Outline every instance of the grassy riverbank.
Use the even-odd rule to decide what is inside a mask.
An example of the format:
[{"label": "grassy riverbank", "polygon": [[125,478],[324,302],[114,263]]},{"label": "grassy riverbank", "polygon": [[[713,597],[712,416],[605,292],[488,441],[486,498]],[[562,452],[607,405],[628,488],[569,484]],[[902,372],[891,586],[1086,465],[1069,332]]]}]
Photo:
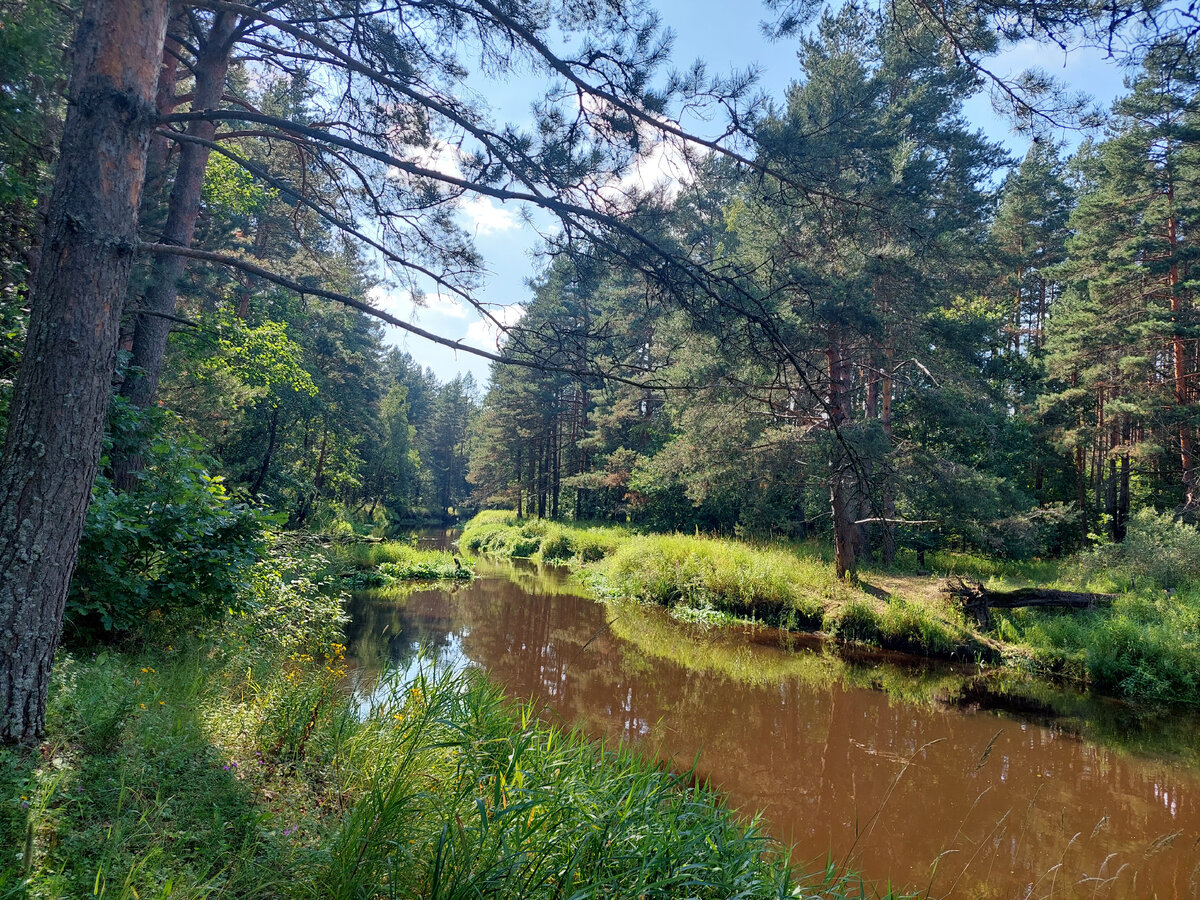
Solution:
[{"label": "grassy riverbank", "polygon": [[158,630],[137,648],[78,647],[57,659],[46,742],[32,751],[0,750],[0,833],[10,850],[0,864],[0,894],[33,897],[292,897],[315,898],[422,897],[711,897],[858,896],[849,879],[823,873],[799,893],[780,848],[726,810],[719,795],[619,748],[605,747],[541,722],[530,708],[514,707],[478,675],[451,676],[429,669],[410,682],[390,681],[353,694],[344,669],[339,598],[318,590],[313,567],[266,586],[249,612],[189,634]]},{"label": "grassy riverbank", "polygon": [[474,561],[470,558],[463,558],[448,551],[419,548],[412,543],[395,541],[361,541],[332,544],[323,551],[335,570],[347,581],[347,587],[384,587],[402,581],[423,581],[453,579],[468,580],[473,577]]},{"label": "grassy riverbank", "polygon": [[[816,630],[838,639],[939,657],[977,659],[1059,676],[1133,700],[1200,704],[1200,584],[1188,580],[1164,589],[1160,576],[1138,578],[1112,554],[1092,553],[1062,562],[1012,563],[963,554],[928,554],[929,574],[916,574],[914,562],[902,559],[891,571],[864,569],[856,583],[837,580],[826,548],[816,544],[755,544],[696,535],[642,535],[620,527],[574,528],[564,524],[515,519],[511,513],[485,512],[466,525],[460,544],[469,551],[576,564],[599,595],[665,605],[680,619],[707,621],[735,617],[798,630]],[[1041,586],[1114,592],[1116,599],[1110,607],[1080,612],[1021,610],[998,614],[995,628],[984,633],[965,621],[959,607],[939,589],[950,574],[975,577],[994,587]],[[1134,545],[1146,559],[1179,551]]]}]

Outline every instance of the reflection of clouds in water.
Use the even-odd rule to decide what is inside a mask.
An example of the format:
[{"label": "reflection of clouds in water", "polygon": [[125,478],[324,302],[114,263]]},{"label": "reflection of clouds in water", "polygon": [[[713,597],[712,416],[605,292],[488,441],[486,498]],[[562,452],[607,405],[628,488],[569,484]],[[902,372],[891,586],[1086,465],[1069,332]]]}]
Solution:
[{"label": "reflection of clouds in water", "polygon": [[351,689],[360,718],[366,718],[375,707],[391,698],[402,695],[408,687],[422,677],[433,680],[448,675],[456,676],[475,666],[463,650],[462,641],[469,633],[468,627],[458,632],[447,633],[435,647],[421,641],[395,642],[391,645],[392,656],[386,669],[377,677],[373,677],[364,670],[355,670],[351,676]]},{"label": "reflection of clouds in water", "polygon": [[[363,708],[403,693],[419,674],[456,673],[477,664],[516,699],[547,703],[550,719],[615,743],[632,744],[685,771],[703,751],[704,771],[744,813],[767,808],[767,827],[807,858],[853,849],[866,878],[928,884],[930,860],[939,859],[940,887],[957,884],[955,896],[1015,896],[1049,872],[1060,873],[1054,896],[1091,896],[1093,881],[1063,884],[1102,871],[1113,878],[1096,896],[1145,896],[1190,874],[1196,862],[1188,841],[1172,839],[1177,830],[1195,831],[1198,818],[1191,802],[1200,786],[1194,767],[1165,764],[1153,754],[1117,754],[1079,737],[1080,721],[1108,735],[1143,722],[1141,717],[1107,715],[1112,704],[1084,705],[1086,697],[1062,694],[1071,719],[1054,719],[1042,693],[1025,698],[1002,684],[979,683],[975,672],[926,675],[922,666],[888,668],[872,657],[854,682],[850,665],[838,664],[838,678],[808,677],[825,647],[794,653],[749,641],[751,636],[734,630],[693,635],[672,625],[661,646],[653,641],[665,612],[637,607],[621,611],[627,633],[644,641],[638,645],[616,633],[607,608],[578,596],[565,578],[534,566],[480,561],[477,580],[448,589],[417,588],[402,595],[365,598],[353,608],[351,655],[365,665],[391,673],[386,692],[366,677],[356,694]],[[756,677],[744,679],[685,663],[685,658],[720,661],[723,652]],[[1169,721],[1182,753],[1198,739],[1200,721],[1173,715]],[[878,826],[860,836],[855,821],[878,810]],[[892,685],[893,695],[861,686],[868,682]]]}]

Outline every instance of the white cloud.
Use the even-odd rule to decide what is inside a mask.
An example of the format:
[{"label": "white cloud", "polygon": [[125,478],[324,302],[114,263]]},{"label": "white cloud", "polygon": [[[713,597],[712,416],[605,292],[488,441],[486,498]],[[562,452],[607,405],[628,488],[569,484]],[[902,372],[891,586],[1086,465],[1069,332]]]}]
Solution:
[{"label": "white cloud", "polygon": [[381,310],[406,321],[414,322],[423,316],[438,316],[449,319],[465,319],[467,315],[467,306],[463,301],[442,293],[424,293],[418,296],[410,290],[390,291],[382,286],[375,286],[368,291],[368,297],[375,306]]},{"label": "white cloud", "polygon": [[[616,214],[630,211],[641,196],[652,193],[660,194],[672,202],[684,187],[694,181],[696,176],[694,161],[712,152],[704,147],[672,133],[669,129],[682,130],[678,121],[662,116],[660,128],[650,121],[641,118],[634,124],[639,140],[639,151],[624,174],[592,187],[609,206],[609,212]],[[584,94],[574,98],[578,108],[600,132],[609,131],[606,122],[610,108],[609,102],[590,94]],[[619,119],[624,117],[614,111],[611,118]]]},{"label": "white cloud", "polygon": [[525,313],[524,304],[514,303],[508,305],[496,307],[490,310],[492,319],[480,318],[468,326],[465,337],[465,342],[481,349],[492,351],[500,349],[505,335],[501,327],[508,328],[517,324]]},{"label": "white cloud", "polygon": [[661,136],[647,150],[642,152],[635,161],[631,169],[618,183],[623,189],[641,192],[663,191],[672,200],[677,197],[683,186],[692,182],[696,175],[688,152],[694,155],[698,148],[686,146],[684,141],[673,136]]},{"label": "white cloud", "polygon": [[[462,165],[464,154],[459,146],[445,141],[434,141],[428,145],[420,146],[396,142],[391,148],[393,155],[414,165],[444,178],[461,180],[465,177]],[[429,185],[430,178],[417,175],[393,166],[389,166],[385,175],[388,179],[414,188],[419,185]],[[443,184],[440,190],[446,191],[454,189]]]},{"label": "white cloud", "polygon": [[405,155],[416,165],[448,177],[461,179],[464,174],[461,164],[462,152],[458,146],[444,141],[434,141],[429,146],[421,147],[410,147]]},{"label": "white cloud", "polygon": [[461,204],[461,209],[468,219],[477,235],[487,235],[514,230],[520,228],[520,221],[514,213],[498,205],[490,198],[482,196],[475,196]]}]

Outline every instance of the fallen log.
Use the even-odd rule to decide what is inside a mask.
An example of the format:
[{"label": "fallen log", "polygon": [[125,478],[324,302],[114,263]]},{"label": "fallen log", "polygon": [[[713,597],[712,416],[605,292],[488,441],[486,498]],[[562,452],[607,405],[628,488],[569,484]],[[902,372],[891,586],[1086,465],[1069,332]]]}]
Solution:
[{"label": "fallen log", "polygon": [[1069,591],[1040,587],[1022,588],[1011,591],[996,591],[987,589],[981,582],[960,578],[952,578],[947,581],[945,591],[960,601],[965,614],[973,616],[979,628],[990,628],[993,624],[991,609],[1040,608],[1094,609],[1100,606],[1111,604],[1114,598],[1110,595]]}]

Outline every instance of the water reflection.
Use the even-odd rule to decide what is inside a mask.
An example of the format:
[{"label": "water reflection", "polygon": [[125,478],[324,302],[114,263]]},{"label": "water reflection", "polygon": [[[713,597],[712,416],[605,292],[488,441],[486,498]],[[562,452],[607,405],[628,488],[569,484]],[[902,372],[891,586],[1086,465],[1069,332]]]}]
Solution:
[{"label": "water reflection", "polygon": [[[1197,897],[1200,874],[1200,778],[1193,763],[1198,739],[1195,721],[1177,717],[1163,729],[1122,733],[1130,712],[1116,704],[1094,705],[1046,687],[1032,697],[1003,682],[982,682],[967,670],[913,668],[869,658],[854,664],[820,650],[792,653],[770,645],[770,635],[688,633],[653,609],[610,610],[578,595],[559,575],[483,565],[489,577],[445,590],[402,590],[356,602],[350,655],[366,672],[411,664],[418,644],[438,648],[443,664],[481,664],[516,697],[537,697],[567,724],[579,724],[592,735],[633,741],[682,768],[693,764],[748,812],[762,810],[773,834],[795,845],[799,861],[849,860],[869,878],[928,890],[933,897]],[[1079,738],[1080,730],[1139,747],[1174,743],[1175,755],[1131,753]],[[1065,703],[1074,714],[1065,720],[1049,713]],[[1029,707],[1017,717],[996,707]]]}]

